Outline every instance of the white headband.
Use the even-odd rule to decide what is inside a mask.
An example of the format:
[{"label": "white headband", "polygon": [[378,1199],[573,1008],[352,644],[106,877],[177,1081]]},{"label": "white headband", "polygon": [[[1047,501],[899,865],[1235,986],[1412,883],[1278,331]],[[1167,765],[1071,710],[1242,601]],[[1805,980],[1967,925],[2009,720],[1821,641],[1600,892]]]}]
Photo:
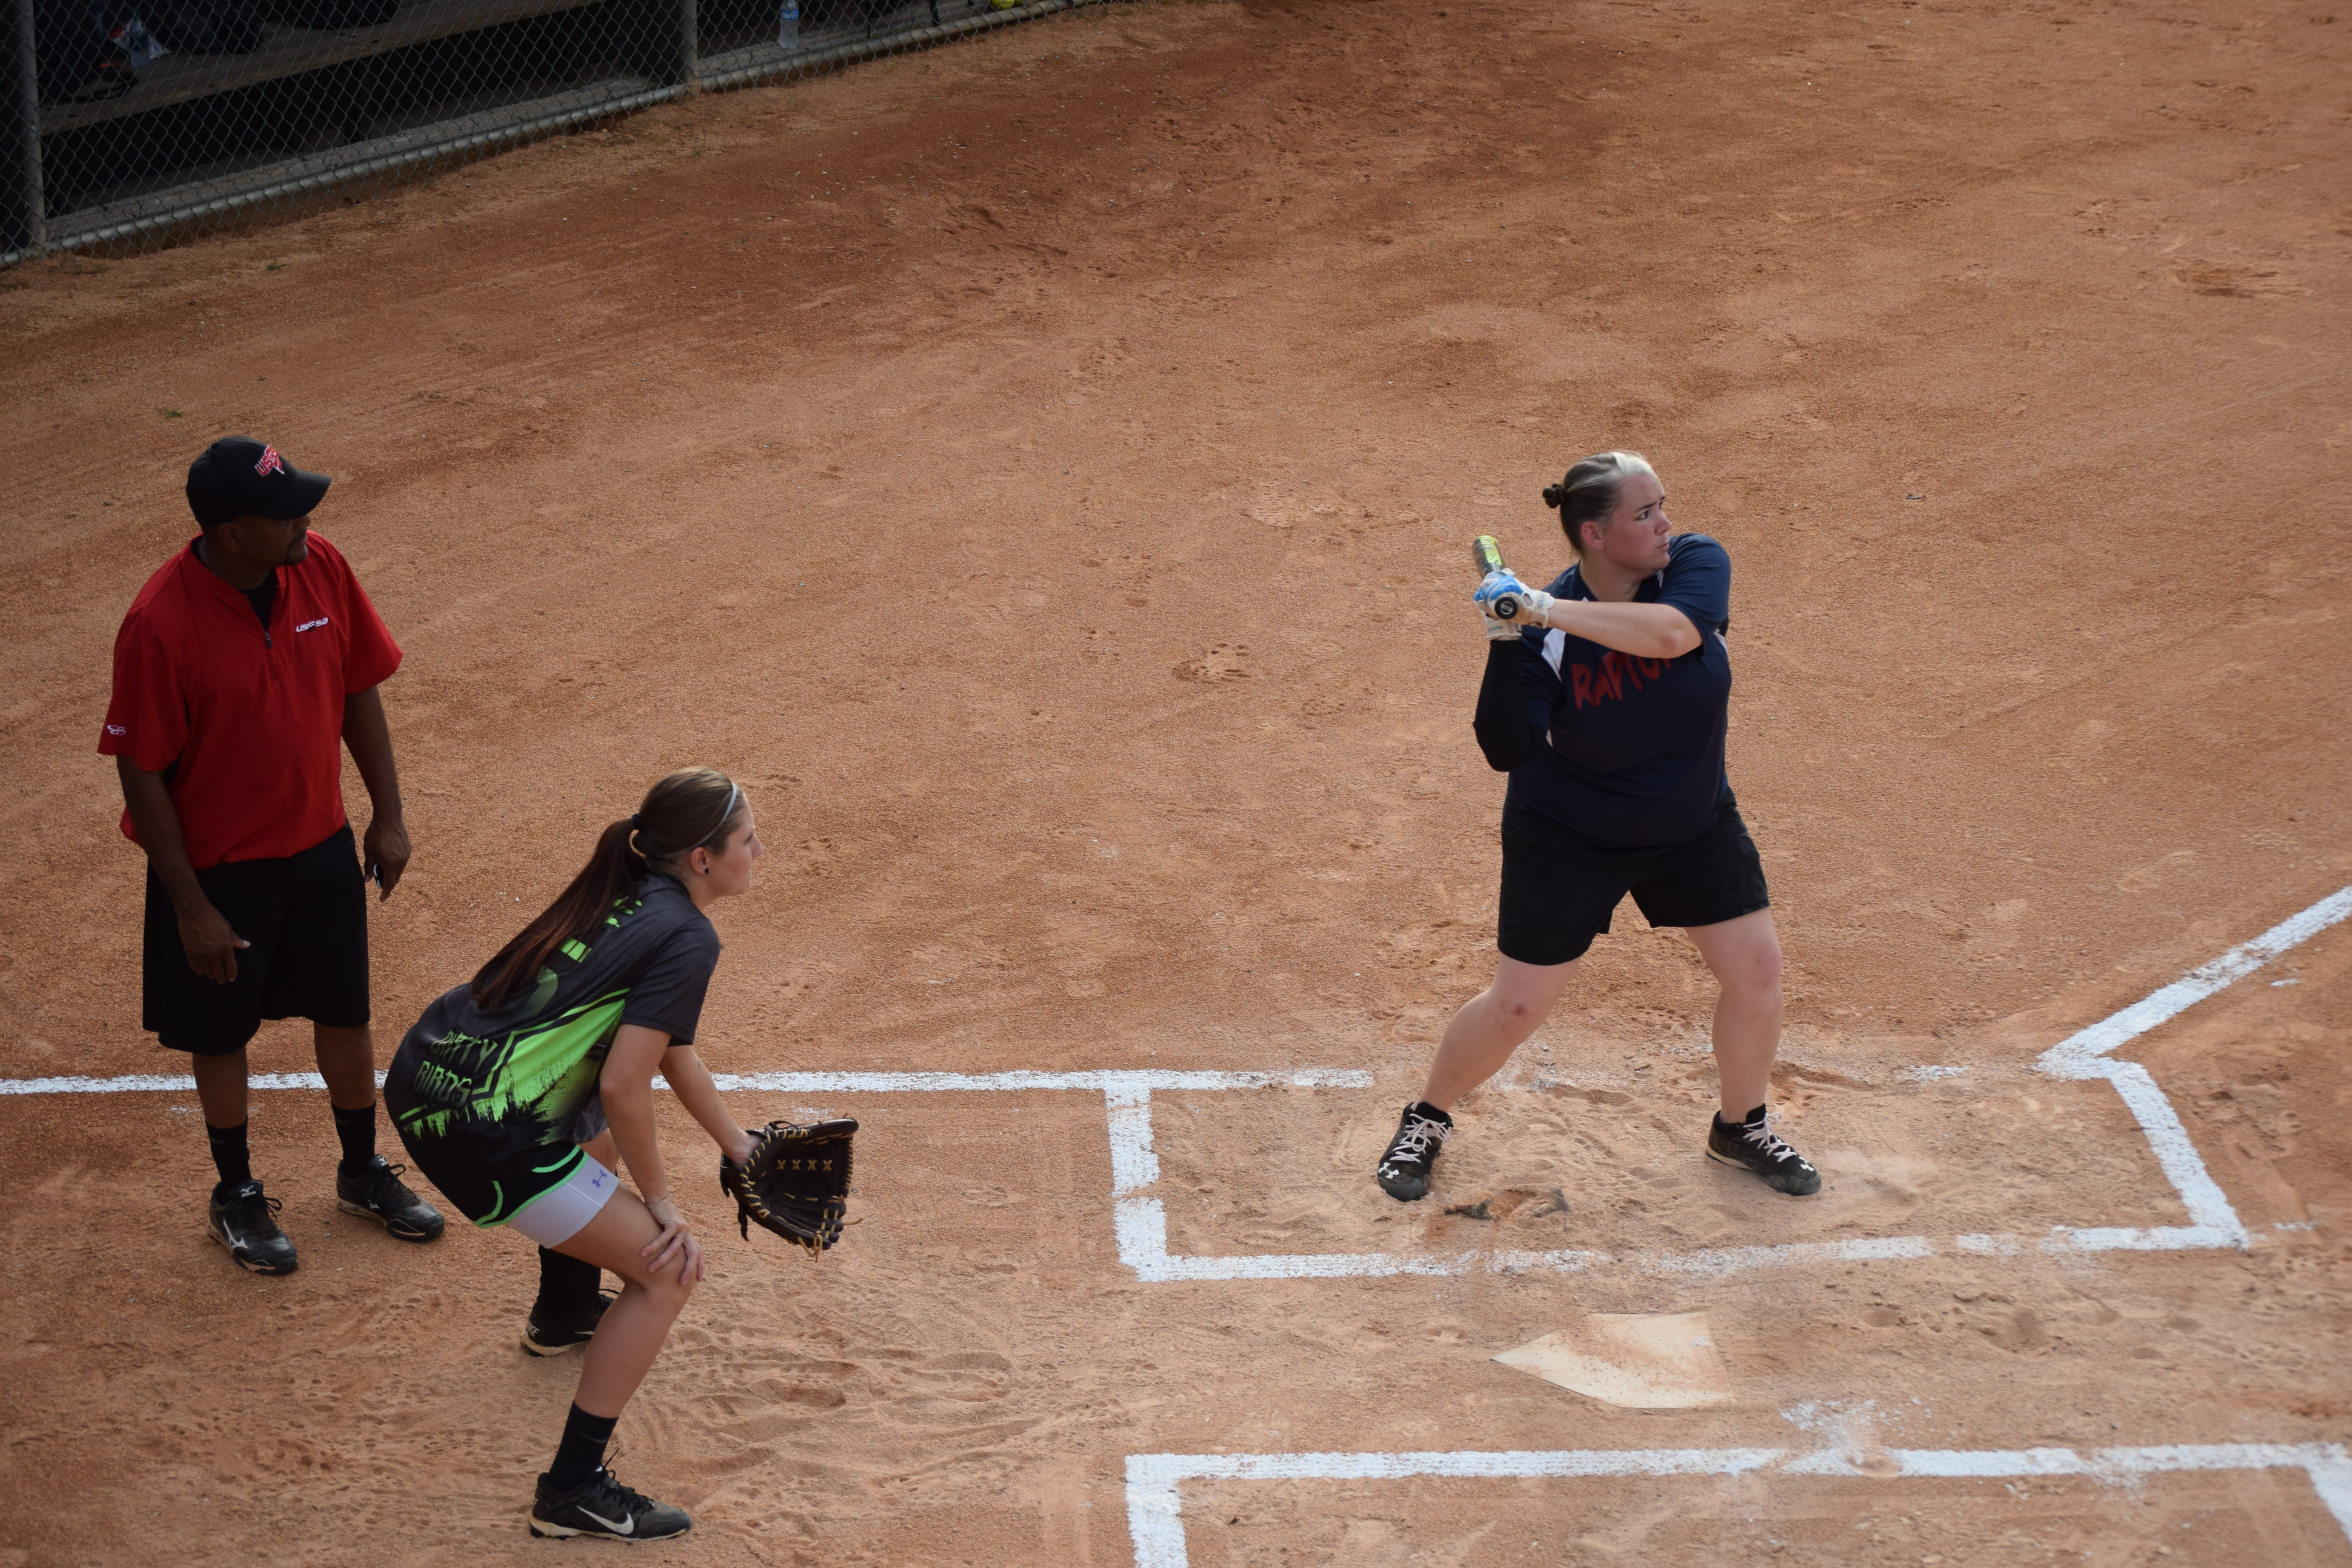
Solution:
[{"label": "white headband", "polygon": [[708,847],[711,841],[711,835],[719,833],[725,828],[741,797],[741,791],[740,784],[731,784],[730,799],[720,817],[709,834],[689,847]]}]

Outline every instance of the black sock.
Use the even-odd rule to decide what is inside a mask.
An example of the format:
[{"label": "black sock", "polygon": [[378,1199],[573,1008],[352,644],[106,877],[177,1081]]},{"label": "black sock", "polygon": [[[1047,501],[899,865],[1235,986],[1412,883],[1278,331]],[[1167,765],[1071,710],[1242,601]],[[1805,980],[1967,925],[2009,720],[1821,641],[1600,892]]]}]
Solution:
[{"label": "black sock", "polygon": [[1764,1120],[1768,1106],[1759,1104],[1747,1114],[1739,1122],[1727,1121],[1718,1110],[1716,1114],[1716,1121],[1724,1127],[1736,1129],[1742,1126],[1757,1124]]},{"label": "black sock", "polygon": [[249,1123],[242,1121],[234,1127],[223,1128],[207,1125],[206,1129],[211,1152],[222,1185],[233,1185],[251,1180],[247,1131]]},{"label": "black sock", "polygon": [[369,1106],[356,1110],[331,1108],[338,1137],[341,1146],[341,1165],[344,1174],[357,1174],[367,1166],[375,1152],[377,1110],[373,1101]]},{"label": "black sock", "polygon": [[595,1416],[581,1409],[575,1403],[571,1406],[561,1444],[548,1473],[549,1485],[558,1492],[570,1491],[585,1483],[601,1465],[618,1418]]},{"label": "black sock", "polygon": [[601,1287],[602,1270],[598,1266],[542,1247],[539,1248],[540,1285],[531,1317],[541,1321],[568,1321],[583,1318],[593,1306]]}]

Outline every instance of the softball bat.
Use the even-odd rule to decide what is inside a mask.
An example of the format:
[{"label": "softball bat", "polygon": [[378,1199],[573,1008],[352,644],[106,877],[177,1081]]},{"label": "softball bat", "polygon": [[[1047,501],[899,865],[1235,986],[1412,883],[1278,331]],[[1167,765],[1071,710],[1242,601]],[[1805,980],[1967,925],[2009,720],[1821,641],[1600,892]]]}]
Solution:
[{"label": "softball bat", "polygon": [[[1507,570],[1498,541],[1492,535],[1480,535],[1473,542],[1474,562],[1482,581],[1489,574]],[[1507,621],[1516,619],[1519,603],[1516,596],[1506,595],[1496,599],[1491,607],[1496,618]]]}]

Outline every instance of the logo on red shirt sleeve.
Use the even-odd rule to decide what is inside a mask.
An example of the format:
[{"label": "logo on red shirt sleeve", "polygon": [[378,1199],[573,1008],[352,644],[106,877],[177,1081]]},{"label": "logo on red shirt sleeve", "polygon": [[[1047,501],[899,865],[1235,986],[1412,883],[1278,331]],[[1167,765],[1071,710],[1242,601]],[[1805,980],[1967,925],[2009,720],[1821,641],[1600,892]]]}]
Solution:
[{"label": "logo on red shirt sleeve", "polygon": [[257,474],[265,477],[272,473],[283,475],[286,471],[282,460],[273,447],[266,445],[261,458],[255,465]]},{"label": "logo on red shirt sleeve", "polygon": [[127,726],[110,723],[103,725],[107,734],[117,736],[122,736],[128,733]]}]

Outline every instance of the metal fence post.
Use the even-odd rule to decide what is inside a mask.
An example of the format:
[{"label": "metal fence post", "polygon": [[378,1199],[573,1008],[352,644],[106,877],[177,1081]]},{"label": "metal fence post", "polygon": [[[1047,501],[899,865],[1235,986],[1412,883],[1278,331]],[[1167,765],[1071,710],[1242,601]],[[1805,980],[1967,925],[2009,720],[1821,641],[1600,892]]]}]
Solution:
[{"label": "metal fence post", "polygon": [[39,99],[33,0],[12,0],[5,18],[5,37],[0,37],[0,70],[5,70],[0,84],[0,111],[5,111],[6,125],[0,136],[0,156],[6,160],[0,169],[0,250],[37,251],[46,245],[39,121]]}]

